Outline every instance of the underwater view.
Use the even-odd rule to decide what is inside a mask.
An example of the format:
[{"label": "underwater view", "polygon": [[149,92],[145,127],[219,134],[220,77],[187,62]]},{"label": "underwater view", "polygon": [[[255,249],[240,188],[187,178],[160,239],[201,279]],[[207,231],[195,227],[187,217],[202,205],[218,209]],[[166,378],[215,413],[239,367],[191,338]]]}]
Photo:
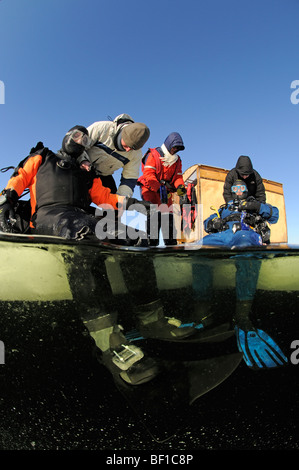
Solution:
[{"label": "underwater view", "polygon": [[[3,346],[0,395],[2,411],[1,449],[13,449],[167,450],[299,448],[295,430],[295,418],[299,410],[296,397],[297,359],[299,248],[286,246],[229,250],[189,245],[160,249],[138,249],[86,242],[74,244],[51,238],[1,235],[2,283],[0,290],[0,338]],[[159,372],[154,379],[141,385],[132,385],[124,382],[114,370],[106,366],[97,351],[97,336],[93,334],[89,325],[107,312],[113,312],[113,321],[121,326],[124,334],[130,342],[143,350],[158,366]],[[159,337],[159,331],[148,333],[153,313],[161,318],[179,322],[179,329],[192,329],[192,334],[180,339]]]}]

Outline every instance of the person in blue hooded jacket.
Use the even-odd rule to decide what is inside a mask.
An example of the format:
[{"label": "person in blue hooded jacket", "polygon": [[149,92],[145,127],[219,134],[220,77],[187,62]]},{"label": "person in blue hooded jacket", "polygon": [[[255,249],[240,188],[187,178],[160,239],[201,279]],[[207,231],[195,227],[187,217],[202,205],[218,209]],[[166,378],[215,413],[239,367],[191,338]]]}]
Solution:
[{"label": "person in blue hooded jacket", "polygon": [[147,230],[151,245],[156,246],[159,242],[159,233],[161,226],[165,245],[174,245],[177,243],[175,229],[173,221],[172,208],[173,201],[171,196],[176,192],[180,197],[187,193],[182,175],[182,161],[178,154],[179,151],[183,151],[185,148],[181,135],[177,132],[173,132],[167,136],[161,147],[151,148],[147,151],[142,160],[142,174],[137,183],[141,186],[141,193],[142,199],[158,206],[159,210],[148,221],[148,225]]},{"label": "person in blue hooded jacket", "polygon": [[270,229],[268,225],[277,223],[279,216],[279,212],[278,208],[267,203],[258,202],[254,197],[248,195],[248,190],[245,182],[237,179],[231,187],[231,200],[227,203],[219,208],[218,212],[213,214],[204,221],[204,229],[209,234],[202,238],[203,245],[247,246],[256,246],[270,243]]}]

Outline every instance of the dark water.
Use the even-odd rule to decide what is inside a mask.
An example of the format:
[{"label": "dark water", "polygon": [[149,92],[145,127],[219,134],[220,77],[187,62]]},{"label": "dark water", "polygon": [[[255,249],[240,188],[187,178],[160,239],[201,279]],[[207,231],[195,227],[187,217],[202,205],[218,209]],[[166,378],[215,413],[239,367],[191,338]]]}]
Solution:
[{"label": "dark water", "polygon": [[265,377],[257,376],[253,377],[241,366],[239,371],[230,379],[218,388],[202,398],[193,408],[193,412],[184,429],[179,430],[175,436],[165,443],[157,443],[145,432],[142,425],[113,387],[106,374],[102,374],[101,379],[92,373],[88,376],[81,375],[81,380],[68,380],[67,384],[59,382],[40,391],[32,381],[32,389],[28,387],[13,391],[9,397],[1,395],[1,448],[8,450],[131,450],[171,451],[218,450],[256,449],[260,450],[287,449],[299,449],[297,425],[298,411],[297,393],[294,372],[270,374]]},{"label": "dark water", "polygon": [[297,425],[298,417],[298,376],[299,366],[289,366],[271,371],[254,372],[247,368],[243,362],[227,380],[195,402],[186,412],[186,420],[167,442],[156,442],[147,431],[114,385],[110,373],[91,356],[90,343],[79,324],[70,324],[67,315],[60,325],[48,321],[51,316],[48,311],[43,331],[33,318],[29,324],[27,317],[17,323],[13,347],[7,344],[6,363],[0,366],[1,387],[0,394],[0,446],[2,450],[50,450],[145,451],[158,452],[250,449],[254,450],[299,449]]},{"label": "dark water", "polygon": [[[192,453],[209,450],[299,450],[298,427],[298,380],[299,364],[269,371],[252,371],[242,362],[226,380],[190,405],[176,401],[162,416],[163,426],[169,427],[168,440],[157,442],[145,428],[143,410],[137,415],[115,386],[111,374],[95,359],[90,338],[83,327],[84,307],[91,296],[111,302],[112,297],[109,293],[109,283],[105,277],[105,264],[111,257],[111,253],[93,252],[88,248],[87,255],[83,252],[73,266],[70,278],[74,296],[78,297],[74,303],[36,302],[0,302],[0,339],[5,343],[5,364],[0,365],[0,449],[30,451],[90,450],[108,452],[152,452],[169,453],[178,451]],[[215,314],[216,323],[224,323],[231,318],[235,303],[234,289],[226,292],[220,282],[217,290],[213,289],[208,274],[223,266],[223,260],[205,259],[197,253],[189,259],[183,251],[180,257],[168,260],[169,270],[164,275],[165,257],[155,266],[156,272],[166,282],[170,272],[179,282],[192,266],[191,284],[181,289],[161,290],[152,282],[152,292],[148,289],[149,283],[144,277],[144,258],[141,263],[138,255],[119,254],[123,274],[134,278],[128,285],[135,287],[137,300],[147,295],[150,299],[158,291],[165,304],[166,312],[181,318],[192,311],[194,296],[208,292]],[[258,290],[254,297],[253,316],[258,326],[273,334],[285,351],[289,351],[291,341],[298,339],[298,325],[299,291],[294,289],[290,292],[286,290],[279,292]],[[129,306],[134,300],[134,292],[116,298],[119,314],[124,307],[122,320],[127,320],[124,313],[131,313]],[[244,289],[251,289],[252,271],[243,280]],[[289,276],[292,281],[298,277],[293,263]],[[274,264],[269,279],[278,271],[279,265]],[[93,272],[95,282],[85,276],[87,272]],[[88,266],[82,270],[82,259]],[[131,268],[126,274],[126,265]],[[28,277],[33,275],[28,268]]]}]

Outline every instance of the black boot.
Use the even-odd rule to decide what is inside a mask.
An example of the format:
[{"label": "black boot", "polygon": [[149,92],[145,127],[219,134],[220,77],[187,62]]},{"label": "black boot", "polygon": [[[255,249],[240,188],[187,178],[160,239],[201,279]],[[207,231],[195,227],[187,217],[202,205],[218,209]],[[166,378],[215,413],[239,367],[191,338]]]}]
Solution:
[{"label": "black boot", "polygon": [[164,316],[163,307],[159,299],[148,304],[140,305],[135,309],[139,320],[139,331],[144,337],[165,340],[179,340],[184,339],[196,333],[196,331],[193,326],[182,326],[181,321],[175,318],[171,318]]}]

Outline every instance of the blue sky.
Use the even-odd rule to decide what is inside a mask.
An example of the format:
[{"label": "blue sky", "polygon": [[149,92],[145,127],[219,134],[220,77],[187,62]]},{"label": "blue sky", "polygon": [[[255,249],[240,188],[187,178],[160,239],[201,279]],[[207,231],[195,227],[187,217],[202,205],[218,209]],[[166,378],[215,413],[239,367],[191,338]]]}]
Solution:
[{"label": "blue sky", "polygon": [[[295,89],[290,88],[293,81],[299,80],[299,0],[152,0],[148,2],[140,0],[113,1],[87,0],[0,0],[0,168],[10,165],[15,166],[25,157],[32,146],[39,140],[54,151],[59,150],[64,133],[75,124],[89,125],[93,122],[124,113],[130,114],[136,121],[145,122],[151,130],[151,136],[144,149],[161,145],[168,134],[175,131],[182,135],[187,149],[181,153],[184,170],[196,163],[221,167],[227,169],[234,167],[239,155],[249,155],[256,169],[263,177],[283,184],[287,215],[289,243],[299,243],[299,225],[297,213],[298,188],[299,122],[299,81]],[[4,187],[11,173],[0,173],[0,188]]]}]

